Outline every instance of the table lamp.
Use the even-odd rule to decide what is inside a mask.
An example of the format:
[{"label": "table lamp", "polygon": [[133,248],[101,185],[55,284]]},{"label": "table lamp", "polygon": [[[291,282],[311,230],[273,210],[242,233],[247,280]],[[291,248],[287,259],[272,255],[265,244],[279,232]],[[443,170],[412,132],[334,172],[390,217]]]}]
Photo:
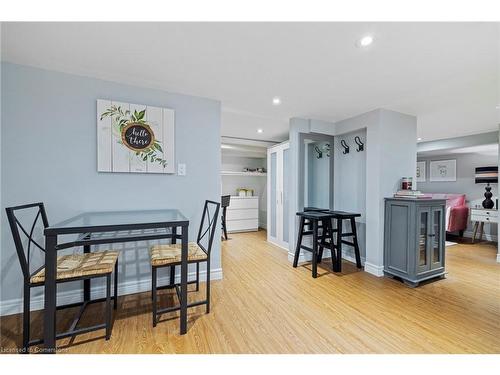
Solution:
[{"label": "table lamp", "polygon": [[489,167],[477,167],[475,170],[475,184],[485,183],[487,184],[485,188],[486,192],[484,193],[485,199],[482,203],[482,206],[487,209],[492,209],[495,205],[492,199],[493,194],[491,192],[491,188],[490,183],[498,183],[498,166],[493,166]]}]

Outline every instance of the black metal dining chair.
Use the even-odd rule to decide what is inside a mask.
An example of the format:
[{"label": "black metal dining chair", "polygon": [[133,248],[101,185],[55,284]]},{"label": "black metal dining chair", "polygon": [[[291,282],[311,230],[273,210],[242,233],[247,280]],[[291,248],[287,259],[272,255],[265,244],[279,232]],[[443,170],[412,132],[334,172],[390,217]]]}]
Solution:
[{"label": "black metal dining chair", "polygon": [[[23,321],[22,328],[23,332],[22,353],[28,353],[30,346],[42,344],[44,339],[30,340],[30,302],[31,288],[45,285],[45,270],[43,265],[31,273],[32,249],[37,248],[45,254],[45,249],[34,239],[34,232],[40,218],[45,229],[49,224],[43,202],[5,208],[23,275]],[[104,299],[74,303],[57,307],[58,310],[72,307],[81,306],[79,312],[72,323],[68,331],[56,335],[57,339],[73,336],[102,329],[106,330],[106,341],[111,337],[111,275],[114,269],[115,274],[114,297],[114,310],[117,305],[117,280],[118,252],[110,250],[83,254],[62,255],[57,257],[57,269],[56,284],[74,281],[87,280],[100,277],[106,277],[106,306],[105,323],[83,328],[77,328],[79,322],[86,307],[90,303],[103,301]],[[21,215],[33,218],[29,231],[23,226],[20,219]],[[24,243],[21,233],[25,236]]]},{"label": "black metal dining chair", "polygon": [[226,221],[226,214],[227,208],[230,204],[230,200],[231,196],[230,195],[226,195],[221,197],[221,203],[222,211],[221,222],[223,237],[223,239],[228,240],[227,230]]},{"label": "black metal dining chair", "polygon": [[[170,312],[179,310],[181,305],[158,309],[157,298],[159,289],[175,288],[180,303],[181,301],[180,284],[174,282],[175,271],[175,267],[181,264],[181,244],[177,244],[173,237],[172,244],[160,245],[151,246],[152,285],[153,315],[153,326],[156,326],[160,315]],[[207,262],[206,272],[207,276],[206,281],[206,296],[205,300],[194,302],[186,305],[188,308],[202,305],[206,305],[206,313],[210,312],[210,256],[220,207],[220,203],[208,200],[204,204],[203,213],[196,242],[188,242],[188,264],[196,264],[196,279],[193,281],[188,281],[188,284],[196,283],[196,291],[199,291],[199,266],[201,262]],[[157,286],[157,274],[158,268],[170,267],[170,284],[163,286]]]}]

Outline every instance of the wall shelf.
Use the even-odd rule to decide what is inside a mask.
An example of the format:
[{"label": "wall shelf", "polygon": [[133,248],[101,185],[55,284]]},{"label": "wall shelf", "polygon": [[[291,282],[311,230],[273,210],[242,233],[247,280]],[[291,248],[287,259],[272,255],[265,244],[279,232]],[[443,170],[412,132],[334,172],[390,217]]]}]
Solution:
[{"label": "wall shelf", "polygon": [[224,176],[263,176],[263,177],[267,176],[267,173],[257,172],[246,172],[228,171],[221,171],[221,175]]}]

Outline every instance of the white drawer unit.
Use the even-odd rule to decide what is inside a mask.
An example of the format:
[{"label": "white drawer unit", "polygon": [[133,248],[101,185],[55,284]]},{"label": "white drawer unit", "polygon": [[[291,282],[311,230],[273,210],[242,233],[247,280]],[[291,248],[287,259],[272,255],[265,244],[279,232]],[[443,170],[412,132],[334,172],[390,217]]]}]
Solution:
[{"label": "white drawer unit", "polygon": [[494,210],[480,209],[472,208],[471,211],[471,221],[486,222],[491,222],[498,223],[498,210]]},{"label": "white drawer unit", "polygon": [[248,209],[235,209],[231,210],[229,209],[227,210],[226,219],[229,221],[238,220],[253,219],[258,218],[258,209],[256,208],[252,208]]},{"label": "white drawer unit", "polygon": [[227,232],[239,232],[256,231],[258,230],[259,212],[259,197],[256,196],[248,197],[231,196],[229,207],[227,209],[226,218]]},{"label": "white drawer unit", "polygon": [[481,240],[483,236],[484,228],[484,223],[491,223],[498,224],[498,209],[470,208],[470,218],[471,222],[474,222],[472,240],[473,243],[476,239],[476,235],[479,229],[479,240]]}]

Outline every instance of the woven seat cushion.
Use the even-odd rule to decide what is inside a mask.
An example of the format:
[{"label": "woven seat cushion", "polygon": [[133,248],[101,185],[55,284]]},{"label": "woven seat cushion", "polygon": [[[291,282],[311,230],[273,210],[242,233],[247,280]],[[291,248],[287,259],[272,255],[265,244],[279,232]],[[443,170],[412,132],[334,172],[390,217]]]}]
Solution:
[{"label": "woven seat cushion", "polygon": [[[172,244],[170,245],[156,245],[151,247],[150,256],[151,254],[151,262],[152,266],[159,266],[182,262],[181,261],[181,244]],[[188,261],[202,260],[207,259],[207,254],[199,247],[197,243],[193,242],[188,242]]]},{"label": "woven seat cushion", "polygon": [[[113,272],[113,270],[119,254],[117,251],[103,251],[90,253],[65,255],[57,257],[57,280],[67,279],[84,276],[101,275]],[[45,268],[43,268],[30,278],[31,283],[40,283],[45,281]]]}]

